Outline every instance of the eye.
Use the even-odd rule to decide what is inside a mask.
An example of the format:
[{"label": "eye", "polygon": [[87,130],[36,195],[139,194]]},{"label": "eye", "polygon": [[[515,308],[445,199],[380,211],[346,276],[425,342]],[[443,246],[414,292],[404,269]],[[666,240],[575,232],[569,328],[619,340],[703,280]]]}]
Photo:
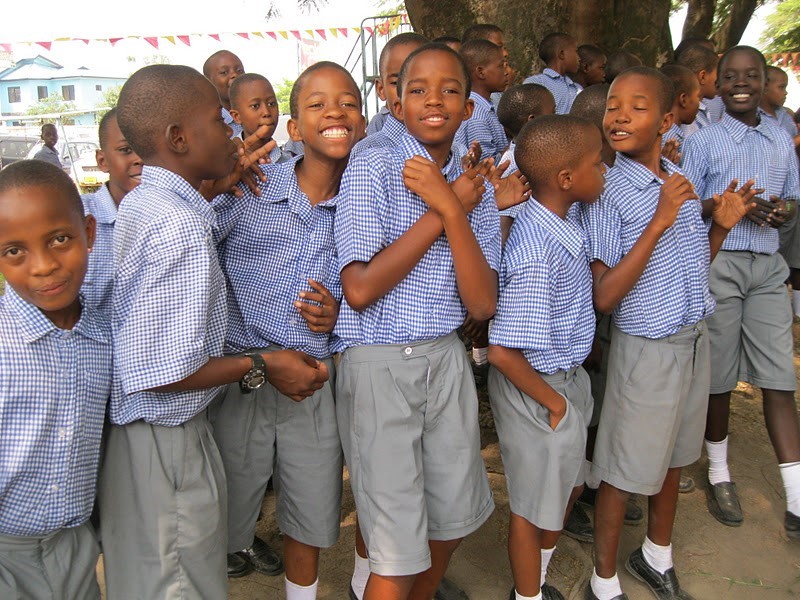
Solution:
[{"label": "eye", "polygon": [[3,251],[2,257],[9,257],[14,258],[20,256],[22,252],[21,248],[15,247],[9,247]]},{"label": "eye", "polygon": [[267,105],[269,108],[273,108],[279,105],[278,104],[276,101],[271,101],[267,103]]},{"label": "eye", "polygon": [[257,102],[257,103],[250,104],[250,108],[253,110],[257,110],[260,106],[260,103]]},{"label": "eye", "polygon": [[60,234],[62,235],[55,236],[52,241],[52,246],[61,246],[66,244],[71,240],[71,236],[64,234]]},{"label": "eye", "polygon": [[424,94],[426,91],[422,88],[418,87],[413,87],[415,88],[411,88],[407,89],[407,93],[414,94]]},{"label": "eye", "polygon": [[128,146],[125,146],[118,149],[118,152],[122,154],[127,155],[132,153],[132,149]]}]

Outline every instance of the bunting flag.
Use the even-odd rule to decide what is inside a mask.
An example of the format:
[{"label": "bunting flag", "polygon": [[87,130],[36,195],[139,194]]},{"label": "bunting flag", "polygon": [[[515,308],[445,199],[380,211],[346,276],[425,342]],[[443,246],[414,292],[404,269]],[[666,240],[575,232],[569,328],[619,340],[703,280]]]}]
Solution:
[{"label": "bunting flag", "polygon": [[[155,36],[145,36],[133,35],[121,37],[98,38],[68,37],[61,37],[43,41],[5,42],[0,42],[0,48],[7,52],[12,52],[14,43],[23,43],[29,45],[36,44],[51,52],[53,42],[69,42],[80,41],[87,45],[91,42],[98,42],[109,43],[114,46],[120,41],[126,39],[140,39],[145,41],[155,48],[159,48],[160,40],[165,40],[174,45],[179,41],[186,46],[192,46],[191,36],[208,36],[220,43],[222,34],[237,36],[251,41],[251,35],[265,40],[267,36],[274,41],[288,40],[290,34],[298,41],[305,39],[328,41],[330,35],[337,39],[341,36],[347,38],[351,32],[359,35],[363,32],[361,27],[331,27],[300,30],[284,30],[268,31],[180,34],[174,34]],[[383,21],[374,20],[374,26],[365,26],[363,30],[367,35],[387,36],[409,22],[407,14],[387,18]],[[781,62],[794,65],[798,64],[797,53],[789,54],[785,53],[773,55],[773,62]]]}]

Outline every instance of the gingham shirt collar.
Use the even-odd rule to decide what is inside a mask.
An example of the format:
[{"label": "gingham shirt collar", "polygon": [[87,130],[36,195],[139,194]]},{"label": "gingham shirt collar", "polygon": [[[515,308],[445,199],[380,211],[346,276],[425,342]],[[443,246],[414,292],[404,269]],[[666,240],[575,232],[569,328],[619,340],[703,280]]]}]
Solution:
[{"label": "gingham shirt collar", "polygon": [[[398,141],[402,156],[406,159],[416,156],[421,156],[429,160],[434,161],[426,148],[419,141],[406,131]],[[460,175],[460,167],[459,160],[455,159],[455,154],[451,148],[446,164],[441,170],[448,182],[451,181]]]},{"label": "gingham shirt collar", "polygon": [[213,228],[216,223],[216,215],[209,202],[181,176],[164,168],[152,166],[143,166],[141,178],[141,183],[169,190],[180,196],[182,200],[194,208],[208,226]]},{"label": "gingham shirt collar", "polygon": [[[619,166],[621,171],[635,188],[643,190],[653,182],[664,184],[663,180],[646,167],[624,154],[617,152],[616,157],[615,166]],[[669,175],[680,171],[675,165],[662,157],[661,162],[661,166]]]},{"label": "gingham shirt collar", "polygon": [[381,131],[385,134],[392,140],[398,140],[406,131],[406,126],[389,112],[386,117],[383,127]]},{"label": "gingham shirt collar", "polygon": [[91,202],[91,214],[94,216],[98,223],[113,224],[116,219],[118,211],[117,205],[113,199],[108,188],[108,184],[104,184],[92,195]]},{"label": "gingham shirt collar", "polygon": [[578,258],[581,254],[585,252],[584,235],[581,229],[571,219],[572,212],[568,214],[567,219],[563,219],[531,197],[525,204],[524,210],[530,214],[531,218],[535,221],[556,239],[574,258]]},{"label": "gingham shirt collar", "polygon": [[[305,214],[312,208],[307,196],[300,190],[296,176],[288,176],[269,181],[266,186],[260,186],[261,194],[258,198],[253,195],[253,200],[269,203],[275,203],[287,201],[293,213],[298,214]],[[315,207],[336,207],[338,195],[315,205]],[[303,159],[303,154],[286,161],[286,169],[294,170],[298,162]]]},{"label": "gingham shirt collar", "polygon": [[763,135],[772,141],[775,141],[775,134],[773,129],[768,125],[764,119],[760,119],[758,124],[754,127],[749,126],[734,118],[726,112],[720,121],[722,125],[729,133],[732,139],[738,144],[742,143],[746,134],[750,131],[755,131]]},{"label": "gingham shirt collar", "polygon": [[[17,315],[22,339],[27,343],[33,343],[51,333],[62,331],[45,316],[39,308],[23,300],[13,289],[10,285],[6,285],[5,295],[8,308]],[[93,340],[107,343],[111,340],[108,332],[100,326],[96,320],[91,315],[91,309],[84,306],[79,320],[72,330],[73,331]]]}]

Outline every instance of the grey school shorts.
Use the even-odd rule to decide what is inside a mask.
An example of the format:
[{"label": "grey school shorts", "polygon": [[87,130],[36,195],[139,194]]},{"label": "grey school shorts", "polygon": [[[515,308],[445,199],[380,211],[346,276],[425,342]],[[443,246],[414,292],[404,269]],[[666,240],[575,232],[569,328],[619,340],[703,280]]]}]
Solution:
[{"label": "grey school shorts", "polygon": [[153,425],[140,420],[123,426],[112,425],[107,438],[106,452],[98,487],[106,588],[108,600],[131,600],[158,599],[171,600],[222,599],[227,597],[226,552],[226,483],[221,459],[206,416],[205,410],[175,428]]},{"label": "grey school shorts", "polygon": [[219,404],[215,406],[214,433],[224,464],[228,488],[228,553],[234,553],[253,544],[256,524],[269,478],[273,477],[276,494],[276,517],[279,528],[286,535],[307,545],[318,547],[330,547],[338,540],[341,504],[343,459],[336,418],[333,390],[335,375],[332,359],[326,359],[331,378],[316,393],[298,403],[280,393],[269,383],[248,394],[242,394],[238,383],[229,385]]},{"label": "grey school shorts", "polygon": [[592,353],[599,353],[599,361],[594,364],[585,367],[590,379],[593,402],[593,410],[591,418],[588,423],[588,427],[598,427],[606,387],[612,324],[612,316],[596,312],[596,324]]},{"label": "grey school shorts", "polygon": [[783,257],[790,268],[795,269],[800,269],[800,229],[797,225],[798,221],[798,215],[796,210],[792,219],[779,228],[779,252]]},{"label": "grey school shorts", "polygon": [[705,322],[701,321],[695,325],[684,327],[673,335],[657,340],[627,334],[614,327],[612,331],[607,387],[593,456],[592,473],[602,480],[624,491],[652,496],[660,491],[668,468],[684,467],[696,461],[700,456],[705,426],[710,381],[709,338]]},{"label": "grey school shorts", "polygon": [[79,526],[62,529],[44,537],[29,537],[0,535],[0,598],[11,600],[100,600],[101,596],[96,577],[96,566],[100,551],[92,526],[86,522]]},{"label": "grey school shorts", "polygon": [[738,381],[745,381],[762,388],[789,391],[795,391],[796,381],[793,361],[792,312],[791,303],[785,282],[790,271],[780,254],[767,255],[748,252],[720,251],[711,266],[709,287],[717,302],[715,312],[708,319],[712,359],[711,394],[727,393],[735,388]]},{"label": "grey school shorts", "polygon": [[337,380],[337,412],[341,437],[362,533],[367,545],[371,571],[385,577],[417,574],[431,567],[428,540],[453,540],[461,538],[478,529],[492,513],[494,505],[480,451],[477,398],[472,372],[463,346],[456,333],[431,340],[397,345],[371,345],[348,348],[343,355]]},{"label": "grey school shorts", "polygon": [[587,427],[592,415],[592,399],[588,374],[581,366],[565,371],[560,371],[551,375],[539,374],[547,383],[567,399],[567,412],[554,431],[550,428],[548,410],[532,398],[524,394],[499,371],[491,367],[488,382],[491,405],[498,435],[507,484],[511,511],[542,529],[556,531],[562,529],[569,498],[573,488],[584,483],[584,473]]}]

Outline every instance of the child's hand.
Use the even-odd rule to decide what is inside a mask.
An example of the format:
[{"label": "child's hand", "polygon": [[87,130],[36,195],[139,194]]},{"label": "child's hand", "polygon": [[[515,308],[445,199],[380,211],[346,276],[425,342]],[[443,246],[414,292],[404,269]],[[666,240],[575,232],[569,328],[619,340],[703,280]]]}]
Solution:
[{"label": "child's hand", "polygon": [[480,204],[485,190],[485,179],[488,173],[490,166],[488,162],[484,161],[462,173],[457,179],[450,184],[452,190],[458,198],[467,213],[471,212],[474,208]]},{"label": "child's hand", "polygon": [[[339,304],[326,287],[310,278],[307,283],[317,292],[299,292],[301,300],[293,302],[295,307],[306,321],[310,330],[316,333],[331,333],[337,321],[339,310]],[[310,304],[311,301],[321,305]]]},{"label": "child's hand", "polygon": [[662,156],[677,166],[680,162],[681,158],[680,145],[677,139],[669,139],[664,145],[661,152]]},{"label": "child's hand", "polygon": [[564,396],[556,392],[556,396],[559,398],[557,405],[558,409],[549,411],[549,420],[551,429],[555,430],[566,414],[567,408],[567,402]]},{"label": "child's hand", "polygon": [[749,220],[762,227],[768,225],[769,225],[770,218],[776,207],[770,202],[762,198],[758,195],[764,192],[764,189],[758,189],[754,192],[758,194],[752,198],[754,205],[748,212],[746,216]]},{"label": "child's hand", "polygon": [[454,208],[463,211],[463,207],[442,174],[440,169],[433,161],[417,155],[406,160],[403,172],[404,183],[409,190],[419,195],[426,204],[442,216],[452,212]]},{"label": "child's hand", "polygon": [[260,195],[259,183],[266,181],[266,177],[260,169],[258,164],[265,164],[269,162],[269,154],[276,146],[276,142],[272,140],[262,146],[256,147],[264,142],[260,135],[265,135],[268,129],[266,125],[258,128],[255,133],[244,140],[233,140],[237,143],[239,157],[232,171],[225,177],[219,179],[202,181],[199,191],[203,197],[210,201],[218,195],[228,192],[242,198],[243,192],[237,185],[240,181],[244,182],[255,195]]},{"label": "child's hand", "polygon": [[773,212],[767,217],[768,225],[775,228],[779,228],[787,222],[792,214],[792,209],[788,207],[785,200],[776,196],[770,196],[770,202],[774,207]]},{"label": "child's hand", "polygon": [[658,204],[654,215],[652,221],[665,230],[673,225],[677,217],[679,211],[683,204],[687,201],[698,198],[690,181],[684,176],[678,173],[673,173],[667,177],[664,183],[661,187]]},{"label": "child's hand", "polygon": [[468,314],[465,319],[462,325],[462,333],[469,339],[473,341],[479,338],[482,334],[484,335],[488,334],[488,329],[489,321],[481,321],[475,320],[472,316]]},{"label": "child's hand", "polygon": [[479,141],[473,141],[470,145],[467,153],[462,158],[462,169],[466,171],[475,166],[480,162],[482,151]]},{"label": "child's hand", "polygon": [[714,223],[726,230],[729,231],[757,204],[752,200],[756,193],[756,189],[753,189],[754,181],[750,180],[737,191],[738,181],[734,179],[720,196],[719,194],[713,194],[713,201],[712,218]]},{"label": "child's hand", "polygon": [[287,349],[261,355],[268,364],[267,373],[267,378],[278,391],[294,400],[299,402],[321,388],[329,376],[328,370],[325,364],[302,352]]},{"label": "child's hand", "polygon": [[[531,190],[528,181],[520,171],[515,171],[507,177],[499,179],[492,179],[495,191],[495,199],[498,210],[504,210],[527,200],[531,194]],[[494,172],[503,172],[507,169],[509,162],[504,162]]]}]

